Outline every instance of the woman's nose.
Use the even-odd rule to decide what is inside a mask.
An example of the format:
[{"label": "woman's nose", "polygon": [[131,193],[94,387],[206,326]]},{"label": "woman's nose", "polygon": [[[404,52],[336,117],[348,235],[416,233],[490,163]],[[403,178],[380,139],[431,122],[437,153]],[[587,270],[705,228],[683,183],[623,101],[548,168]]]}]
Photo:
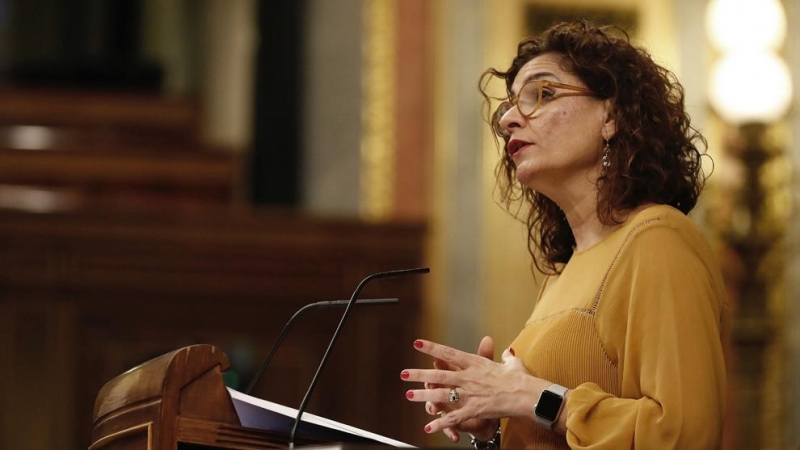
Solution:
[{"label": "woman's nose", "polygon": [[518,107],[512,107],[501,116],[498,124],[503,132],[509,135],[511,135],[514,129],[522,127],[523,121],[524,119],[519,112]]}]

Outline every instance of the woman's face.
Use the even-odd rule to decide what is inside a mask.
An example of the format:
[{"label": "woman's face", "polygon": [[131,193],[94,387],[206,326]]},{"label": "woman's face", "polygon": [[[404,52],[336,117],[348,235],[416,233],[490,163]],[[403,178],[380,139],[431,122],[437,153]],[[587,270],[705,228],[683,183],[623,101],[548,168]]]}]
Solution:
[{"label": "woman's face", "polygon": [[[600,172],[605,137],[609,139],[614,135],[614,123],[606,102],[583,92],[567,88],[549,87],[543,83],[541,102],[531,117],[524,116],[518,108],[511,108],[500,120],[500,126],[510,135],[506,150],[515,163],[517,179],[523,184],[547,196],[558,203],[560,195],[593,186]],[[583,83],[579,78],[560,67],[560,58],[557,54],[547,53],[536,57],[522,67],[512,85],[513,95],[518,95],[526,83],[536,80],[547,81],[585,88]],[[534,89],[526,88],[525,92],[538,92]]]}]

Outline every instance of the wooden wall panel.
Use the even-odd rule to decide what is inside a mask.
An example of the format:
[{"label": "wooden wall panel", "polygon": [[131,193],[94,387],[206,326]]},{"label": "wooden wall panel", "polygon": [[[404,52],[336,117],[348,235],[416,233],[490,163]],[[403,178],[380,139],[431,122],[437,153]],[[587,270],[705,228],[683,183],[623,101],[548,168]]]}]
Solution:
[{"label": "wooden wall panel", "polygon": [[[147,359],[192,343],[211,343],[224,349],[233,364],[229,378],[243,390],[287,318],[306,302],[347,298],[363,276],[376,271],[422,266],[423,226],[412,224],[367,225],[356,222],[313,219],[285,212],[258,212],[208,208],[198,211],[83,212],[38,214],[0,209],[0,349],[11,370],[0,376],[0,447],[39,449],[80,449],[88,447],[93,401],[103,383]],[[363,295],[401,297],[401,305],[355,309],[308,410],[411,443],[422,444],[423,411],[403,399],[407,387],[398,379],[401,369],[423,363],[411,346],[418,335],[422,278],[377,280]],[[342,310],[319,310],[311,312],[295,326],[256,390],[258,396],[293,406],[298,405]]]}]

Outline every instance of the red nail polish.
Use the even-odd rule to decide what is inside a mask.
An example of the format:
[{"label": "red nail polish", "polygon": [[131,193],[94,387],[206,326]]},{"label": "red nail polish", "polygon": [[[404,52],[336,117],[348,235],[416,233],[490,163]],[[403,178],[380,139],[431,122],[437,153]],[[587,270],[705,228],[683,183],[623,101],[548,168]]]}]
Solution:
[{"label": "red nail polish", "polygon": [[413,391],[407,391],[406,394],[407,399],[412,399],[414,398],[414,394]]},{"label": "red nail polish", "polygon": [[409,372],[405,371],[402,371],[400,375],[401,379],[408,379],[410,375]]},{"label": "red nail polish", "polygon": [[513,355],[511,356],[515,356],[515,352],[513,348],[509,348],[509,352]]},{"label": "red nail polish", "polygon": [[417,339],[414,343],[415,348],[420,349],[424,346],[423,345],[422,341],[418,340]]},{"label": "red nail polish", "polygon": [[431,431],[431,427],[428,425],[427,424],[424,428],[424,430],[426,433],[430,433]]}]

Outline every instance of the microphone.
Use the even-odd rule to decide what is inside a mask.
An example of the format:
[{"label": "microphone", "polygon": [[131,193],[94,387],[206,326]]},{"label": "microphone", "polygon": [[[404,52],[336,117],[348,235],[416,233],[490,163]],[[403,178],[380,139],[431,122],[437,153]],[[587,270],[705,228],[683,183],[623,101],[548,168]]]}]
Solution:
[{"label": "microphone", "polygon": [[430,269],[427,267],[404,269],[381,272],[372,274],[363,279],[357,286],[350,299],[340,321],[322,358],[315,374],[301,403],[290,435],[289,444],[289,448],[293,449],[297,429],[301,421],[302,416],[305,410],[322,371],[327,362],[332,349],[340,334],[344,324],[352,308],[357,302],[357,297],[365,285],[370,281],[374,279],[390,278],[402,276],[429,273]]},{"label": "microphone", "polygon": [[[296,319],[305,312],[311,309],[332,307],[347,306],[350,300],[335,300],[333,301],[322,301],[308,304],[299,309],[287,322],[280,333],[265,359],[251,381],[245,392],[248,395],[255,386],[285,337]],[[384,298],[382,299],[370,299],[358,300],[355,304],[362,305],[377,305],[398,303],[400,299],[394,298]]]}]

